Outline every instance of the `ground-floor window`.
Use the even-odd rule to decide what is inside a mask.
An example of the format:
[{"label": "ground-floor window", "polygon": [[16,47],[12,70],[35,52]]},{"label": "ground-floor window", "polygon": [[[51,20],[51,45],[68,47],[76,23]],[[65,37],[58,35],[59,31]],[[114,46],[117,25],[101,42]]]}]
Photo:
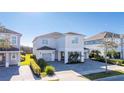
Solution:
[{"label": "ground-floor window", "polygon": [[14,60],[16,60],[16,54],[14,53],[11,54],[11,59]]}]

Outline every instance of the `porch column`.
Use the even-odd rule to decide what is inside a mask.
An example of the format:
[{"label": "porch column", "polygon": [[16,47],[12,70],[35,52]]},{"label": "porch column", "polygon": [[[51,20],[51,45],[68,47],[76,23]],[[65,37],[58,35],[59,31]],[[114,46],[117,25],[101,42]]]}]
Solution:
[{"label": "porch column", "polygon": [[59,50],[58,53],[58,61],[61,61],[61,54]]},{"label": "porch column", "polygon": [[9,53],[6,53],[6,60],[5,67],[9,67]]},{"label": "porch column", "polygon": [[64,64],[68,63],[68,51],[65,51],[64,63],[66,63]]},{"label": "porch column", "polygon": [[55,61],[55,50],[52,54],[52,61]]},{"label": "porch column", "polygon": [[20,53],[21,52],[17,53],[17,56],[18,60],[17,58],[18,62],[18,67],[20,64],[20,60],[21,62],[20,57]]},{"label": "porch column", "polygon": [[84,62],[84,51],[81,51],[81,62]]}]

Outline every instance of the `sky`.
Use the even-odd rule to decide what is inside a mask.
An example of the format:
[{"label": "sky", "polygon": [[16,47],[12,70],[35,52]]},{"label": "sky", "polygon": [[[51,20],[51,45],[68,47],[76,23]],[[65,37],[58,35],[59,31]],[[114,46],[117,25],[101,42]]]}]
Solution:
[{"label": "sky", "polygon": [[76,12],[70,13],[72,12],[58,13],[60,12],[55,13],[49,12],[50,13],[40,12],[19,12],[21,13],[15,12],[17,13],[11,12],[0,12],[0,23],[7,28],[13,30],[22,34],[21,41],[21,45],[30,46],[32,46],[32,40],[37,36],[52,32],[63,32],[61,33],[70,32],[75,32],[86,35],[88,37],[104,31],[108,31],[117,33],[122,34],[124,34],[124,14],[122,11],[121,13],[117,12],[101,12],[97,13],[87,12]]}]

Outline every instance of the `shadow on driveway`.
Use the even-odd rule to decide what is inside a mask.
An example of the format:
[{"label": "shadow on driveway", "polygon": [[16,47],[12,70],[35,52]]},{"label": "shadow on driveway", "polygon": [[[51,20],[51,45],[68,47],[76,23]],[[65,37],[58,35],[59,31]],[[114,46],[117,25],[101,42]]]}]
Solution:
[{"label": "shadow on driveway", "polygon": [[7,68],[5,67],[0,67],[0,81],[8,81],[13,77],[11,76],[18,75],[19,75],[19,66],[11,66]]}]

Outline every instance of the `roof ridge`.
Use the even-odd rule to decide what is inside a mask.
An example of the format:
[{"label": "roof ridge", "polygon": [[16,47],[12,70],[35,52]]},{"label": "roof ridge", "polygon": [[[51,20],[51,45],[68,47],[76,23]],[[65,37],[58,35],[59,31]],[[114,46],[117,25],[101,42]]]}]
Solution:
[{"label": "roof ridge", "polygon": [[0,27],[0,32],[3,33],[9,33],[18,34],[22,35],[22,34],[17,32],[4,27]]},{"label": "roof ridge", "polygon": [[86,41],[89,40],[95,40],[104,38],[107,34],[108,33],[112,33],[118,35],[120,35],[112,32],[106,31],[103,32],[101,32],[99,33],[94,35],[87,38],[86,37]]}]

